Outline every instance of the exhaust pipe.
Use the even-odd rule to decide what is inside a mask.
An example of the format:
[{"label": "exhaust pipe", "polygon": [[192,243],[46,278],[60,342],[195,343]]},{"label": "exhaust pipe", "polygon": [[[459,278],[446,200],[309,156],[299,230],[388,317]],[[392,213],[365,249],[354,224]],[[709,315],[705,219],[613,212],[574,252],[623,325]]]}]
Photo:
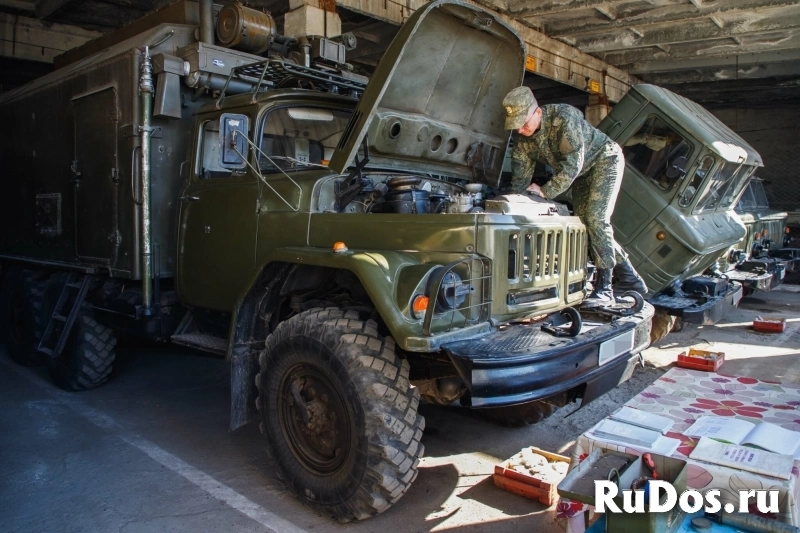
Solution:
[{"label": "exhaust pipe", "polygon": [[213,23],[213,0],[199,0],[200,28],[200,41],[206,44],[215,45],[215,31]]},{"label": "exhaust pipe", "polygon": [[146,316],[153,316],[152,297],[151,229],[150,224],[151,220],[150,191],[151,174],[150,155],[150,137],[153,130],[151,123],[152,104],[154,95],[153,72],[151,57],[149,53],[149,47],[144,47],[139,88],[140,95],[141,123],[139,128],[141,139],[141,165],[142,183],[141,200],[142,210],[141,223],[142,245],[141,257],[142,269],[142,314]]}]

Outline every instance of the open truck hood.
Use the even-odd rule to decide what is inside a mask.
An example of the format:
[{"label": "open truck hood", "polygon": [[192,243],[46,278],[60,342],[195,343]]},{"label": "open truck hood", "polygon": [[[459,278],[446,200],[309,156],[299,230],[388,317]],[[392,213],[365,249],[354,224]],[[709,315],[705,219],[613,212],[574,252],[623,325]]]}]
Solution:
[{"label": "open truck hood", "polygon": [[352,164],[364,137],[368,135],[370,166],[431,174],[447,175],[497,185],[510,132],[504,129],[503,99],[508,92],[522,83],[525,60],[525,43],[509,26],[480,8],[454,0],[439,0],[421,7],[404,24],[382,58],[361,99],[332,157],[330,168],[342,174]]}]

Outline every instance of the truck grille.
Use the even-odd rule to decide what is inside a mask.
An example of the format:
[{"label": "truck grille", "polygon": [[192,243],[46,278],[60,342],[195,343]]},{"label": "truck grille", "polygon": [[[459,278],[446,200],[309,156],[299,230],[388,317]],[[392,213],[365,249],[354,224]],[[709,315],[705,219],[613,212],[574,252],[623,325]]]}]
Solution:
[{"label": "truck grille", "polygon": [[507,273],[509,281],[532,281],[537,278],[559,276],[565,271],[571,275],[581,272],[585,265],[586,233],[584,229],[570,228],[566,234],[566,248],[564,248],[564,229],[532,230],[509,234]]}]

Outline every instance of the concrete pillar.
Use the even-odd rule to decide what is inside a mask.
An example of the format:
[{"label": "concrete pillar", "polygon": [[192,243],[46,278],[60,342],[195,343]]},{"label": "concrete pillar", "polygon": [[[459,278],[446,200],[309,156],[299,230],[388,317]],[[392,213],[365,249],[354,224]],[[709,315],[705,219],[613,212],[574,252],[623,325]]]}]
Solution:
[{"label": "concrete pillar", "polygon": [[610,109],[607,96],[603,95],[590,95],[588,105],[586,106],[585,117],[588,122],[594,126],[597,126],[609,113]]},{"label": "concrete pillar", "polygon": [[295,38],[313,36],[334,37],[341,34],[341,20],[335,9],[335,0],[289,0],[291,10],[285,14],[284,23],[284,35]]}]

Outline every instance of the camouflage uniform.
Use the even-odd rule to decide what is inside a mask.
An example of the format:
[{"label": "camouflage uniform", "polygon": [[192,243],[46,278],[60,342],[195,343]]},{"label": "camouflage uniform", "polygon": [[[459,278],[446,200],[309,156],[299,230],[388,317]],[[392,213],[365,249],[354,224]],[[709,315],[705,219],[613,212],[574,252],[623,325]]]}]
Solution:
[{"label": "camouflage uniform", "polygon": [[529,138],[515,133],[512,154],[512,192],[523,193],[530,184],[536,162],[545,163],[555,171],[550,181],[541,188],[546,198],[553,198],[571,188],[574,211],[586,225],[595,263],[598,268],[610,269],[627,260],[627,256],[614,239],[610,218],[620,187],[624,169],[624,158],[621,148],[607,136],[589,124],[577,109],[566,104],[542,105],[541,128]]}]

